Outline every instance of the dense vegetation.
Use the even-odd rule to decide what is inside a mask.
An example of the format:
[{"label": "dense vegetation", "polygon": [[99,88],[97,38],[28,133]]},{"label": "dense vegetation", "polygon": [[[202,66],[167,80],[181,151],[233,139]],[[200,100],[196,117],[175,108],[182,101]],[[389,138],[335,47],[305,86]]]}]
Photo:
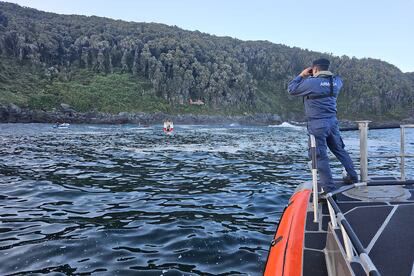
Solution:
[{"label": "dense vegetation", "polygon": [[[324,56],[332,60],[332,70],[344,78],[345,86],[339,100],[341,116],[350,119],[363,116],[374,118],[401,118],[413,115],[414,91],[414,78],[412,73],[403,73],[393,65],[377,60],[333,56],[263,41],[243,41],[226,37],[218,37],[198,32],[192,32],[160,24],[127,22],[92,16],[60,15],[43,12],[0,1],[0,104],[13,103],[31,108],[50,110],[63,101],[81,111],[93,110],[116,113],[120,111],[218,113],[223,114],[269,112],[291,117],[302,112],[301,100],[287,95],[286,83],[314,59]],[[189,106],[190,99],[203,101],[205,106]]]}]

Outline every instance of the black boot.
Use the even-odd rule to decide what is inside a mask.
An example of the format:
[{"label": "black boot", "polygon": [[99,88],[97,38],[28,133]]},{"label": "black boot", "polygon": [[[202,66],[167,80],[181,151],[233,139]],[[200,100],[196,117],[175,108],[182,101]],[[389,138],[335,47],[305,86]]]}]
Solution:
[{"label": "black boot", "polygon": [[343,176],[343,180],[344,184],[350,185],[351,184],[357,183],[358,182],[358,178],[352,177],[348,174],[344,177]]}]

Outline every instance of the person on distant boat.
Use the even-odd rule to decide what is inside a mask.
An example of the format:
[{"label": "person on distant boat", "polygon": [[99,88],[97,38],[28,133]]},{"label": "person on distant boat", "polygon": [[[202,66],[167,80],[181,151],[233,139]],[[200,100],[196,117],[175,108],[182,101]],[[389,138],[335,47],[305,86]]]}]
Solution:
[{"label": "person on distant boat", "polygon": [[317,151],[318,171],[320,178],[320,184],[326,193],[330,192],[336,189],[330,168],[327,147],[336,156],[345,168],[347,175],[344,179],[346,184],[358,182],[358,176],[354,168],[353,162],[345,149],[345,146],[341,137],[336,116],[337,112],[337,97],[343,84],[341,78],[328,71],[330,63],[327,59],[321,58],[313,62],[311,67],[304,69],[299,75],[289,82],[288,91],[291,95],[303,97],[305,108],[305,112],[307,119],[308,132],[316,137]]},{"label": "person on distant boat", "polygon": [[169,133],[171,133],[173,130],[174,129],[173,122],[169,120],[165,121],[164,122],[164,126],[163,128],[164,132]]}]

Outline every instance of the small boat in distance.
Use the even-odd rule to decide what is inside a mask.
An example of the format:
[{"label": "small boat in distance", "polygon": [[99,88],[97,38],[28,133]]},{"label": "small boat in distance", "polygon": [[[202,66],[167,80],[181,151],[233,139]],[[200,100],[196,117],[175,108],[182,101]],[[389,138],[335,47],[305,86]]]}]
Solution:
[{"label": "small boat in distance", "polygon": [[167,135],[171,135],[173,133],[174,127],[173,122],[170,120],[166,120],[165,122],[164,120],[163,130]]}]

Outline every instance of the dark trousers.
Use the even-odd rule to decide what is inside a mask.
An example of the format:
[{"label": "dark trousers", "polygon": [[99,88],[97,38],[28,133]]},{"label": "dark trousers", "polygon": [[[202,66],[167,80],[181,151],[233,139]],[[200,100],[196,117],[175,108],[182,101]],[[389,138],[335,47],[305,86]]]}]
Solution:
[{"label": "dark trousers", "polygon": [[338,122],[336,118],[331,118],[327,119],[321,119],[308,121],[308,132],[315,136],[317,149],[317,163],[320,182],[321,187],[323,187],[325,191],[331,191],[336,189],[333,179],[329,163],[327,148],[335,155],[344,167],[349,176],[351,176],[354,180],[358,178],[356,171],[355,171],[353,163],[349,155],[345,149],[345,146],[341,137],[338,125]]}]

